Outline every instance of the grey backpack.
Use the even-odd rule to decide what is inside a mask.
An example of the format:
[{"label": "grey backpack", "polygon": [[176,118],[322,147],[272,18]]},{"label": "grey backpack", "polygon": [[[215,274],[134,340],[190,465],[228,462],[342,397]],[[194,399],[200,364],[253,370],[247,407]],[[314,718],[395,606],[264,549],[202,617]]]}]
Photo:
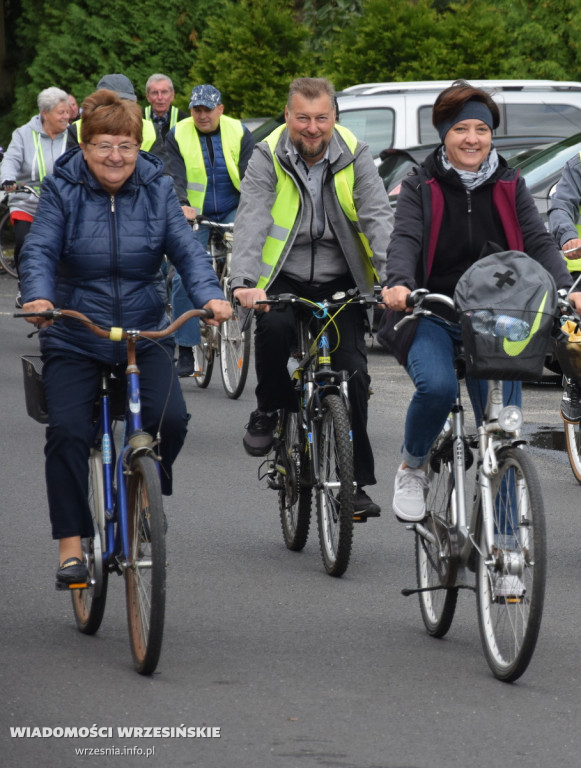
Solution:
[{"label": "grey backpack", "polygon": [[462,276],[457,284],[454,298],[459,313],[466,356],[466,374],[477,378],[519,380],[536,380],[542,375],[546,354],[550,351],[551,333],[556,316],[557,292],[553,278],[541,264],[520,251],[504,251],[487,256],[474,263]]}]

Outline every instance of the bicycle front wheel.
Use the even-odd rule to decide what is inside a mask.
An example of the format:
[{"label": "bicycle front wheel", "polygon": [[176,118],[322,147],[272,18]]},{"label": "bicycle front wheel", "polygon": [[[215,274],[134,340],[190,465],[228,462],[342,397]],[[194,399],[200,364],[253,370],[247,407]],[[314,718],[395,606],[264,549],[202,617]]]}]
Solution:
[{"label": "bicycle front wheel", "polygon": [[354,492],[353,457],[349,418],[346,408],[340,396],[329,394],[321,399],[322,419],[319,426],[318,443],[318,460],[317,513],[320,548],[325,569],[330,575],[339,577],[346,571],[350,558],[353,534]]},{"label": "bicycle front wheel", "polygon": [[450,507],[454,486],[452,459],[452,441],[444,438],[437,441],[430,455],[427,472],[428,490],[426,501],[427,516],[424,525],[427,535],[417,531],[415,544],[417,581],[419,590],[423,590],[418,593],[422,618],[427,631],[431,636],[439,638],[444,636],[450,628],[454,615],[457,601],[458,589],[453,587],[456,577],[457,567],[455,539],[452,526]]},{"label": "bicycle front wheel", "polygon": [[79,631],[85,634],[95,634],[100,627],[103,617],[106,603],[108,582],[108,571],[106,566],[103,562],[103,550],[105,546],[105,515],[102,452],[93,447],[89,459],[89,487],[88,500],[93,521],[94,537],[82,540],[83,559],[88,569],[90,576],[90,585],[85,589],[79,589],[71,590],[71,595],[76,624]]},{"label": "bicycle front wheel", "polygon": [[130,643],[135,667],[140,674],[149,675],[155,671],[161,651],[165,615],[166,563],[164,518],[160,482],[156,464],[151,457],[141,456],[134,460],[128,482],[128,519],[130,552],[125,572],[126,602]]},{"label": "bicycle front wheel", "polygon": [[564,420],[564,428],[566,445],[570,466],[577,481],[581,484],[581,435],[579,423],[572,423]]},{"label": "bicycle front wheel", "polygon": [[479,550],[477,557],[476,583],[479,626],[484,652],[493,674],[500,680],[511,682],[519,678],[527,668],[535,649],[542,618],[546,571],[546,540],[544,510],[539,480],[532,460],[524,450],[510,447],[498,455],[498,472],[492,483],[492,503],[495,543],[491,554],[486,541],[484,525],[480,525]]},{"label": "bicycle front wheel", "polygon": [[287,548],[293,551],[301,551],[305,546],[309,532],[312,501],[312,485],[309,481],[309,462],[305,442],[305,436],[299,428],[299,414],[292,412],[282,412],[281,417],[286,421],[281,443],[279,458],[281,463],[280,472],[279,508],[283,537]]},{"label": "bicycle front wheel", "polygon": [[221,372],[224,389],[229,398],[236,399],[241,395],[244,389],[249,369],[251,337],[249,328],[243,332],[238,315],[235,310],[231,318],[223,323],[220,328],[220,335],[219,339]]},{"label": "bicycle front wheel", "polygon": [[13,226],[10,220],[10,212],[7,210],[0,218],[0,264],[8,274],[15,278],[18,276],[14,256],[14,249],[15,243]]},{"label": "bicycle front wheel", "polygon": [[213,344],[213,328],[200,322],[201,326],[201,341],[199,345],[194,346],[193,350],[195,369],[194,377],[197,386],[201,388],[207,388],[210,382],[212,376],[214,364],[215,352]]}]

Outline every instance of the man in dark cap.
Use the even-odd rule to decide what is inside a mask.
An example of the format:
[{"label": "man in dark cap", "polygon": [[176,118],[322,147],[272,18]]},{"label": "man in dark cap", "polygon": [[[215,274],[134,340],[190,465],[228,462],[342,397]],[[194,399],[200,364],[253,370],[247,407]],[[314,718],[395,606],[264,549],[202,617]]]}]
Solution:
[{"label": "man in dark cap", "polygon": [[[172,175],[176,191],[186,218],[192,220],[201,215],[219,222],[234,222],[239,199],[239,187],[254,146],[254,140],[249,130],[238,120],[225,115],[220,91],[212,85],[204,84],[193,88],[189,105],[191,117],[181,121],[167,134],[165,146],[167,154],[166,170]],[[200,343],[199,322],[189,321],[177,331],[179,350],[177,372],[179,376],[191,376],[194,372],[193,347]],[[172,284],[172,306],[176,316],[192,308],[178,277]],[[204,228],[195,232],[203,245],[207,245],[208,229]]]}]

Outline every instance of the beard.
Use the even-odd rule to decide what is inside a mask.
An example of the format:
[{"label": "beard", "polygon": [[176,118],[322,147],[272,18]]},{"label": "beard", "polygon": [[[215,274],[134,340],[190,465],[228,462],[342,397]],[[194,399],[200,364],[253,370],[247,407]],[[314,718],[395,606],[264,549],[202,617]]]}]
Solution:
[{"label": "beard", "polygon": [[329,142],[322,138],[318,144],[314,145],[308,145],[303,142],[301,138],[299,138],[296,145],[296,149],[303,158],[311,158],[323,155],[327,148]]}]

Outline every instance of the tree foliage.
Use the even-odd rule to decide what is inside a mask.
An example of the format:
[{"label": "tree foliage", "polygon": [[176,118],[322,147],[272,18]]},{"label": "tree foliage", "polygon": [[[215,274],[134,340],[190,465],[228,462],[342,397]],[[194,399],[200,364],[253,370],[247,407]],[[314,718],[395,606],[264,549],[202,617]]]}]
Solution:
[{"label": "tree foliage", "polygon": [[196,59],[190,71],[191,85],[204,82],[212,83],[221,90],[228,114],[241,117],[267,115],[280,110],[286,101],[289,81],[298,76],[314,75],[314,61],[310,49],[308,28],[299,22],[293,3],[279,0],[241,0],[240,4],[230,4],[219,14],[214,14],[209,21],[203,39],[198,47]]},{"label": "tree foliage", "polygon": [[14,98],[0,119],[0,144],[9,141],[9,131],[35,113],[37,92],[52,84],[73,92],[79,100],[93,90],[103,73],[122,72],[130,77],[142,102],[146,78],[154,72],[167,72],[175,82],[179,105],[186,105],[192,85],[209,81],[222,90],[228,113],[242,118],[277,113],[285,101],[289,83],[297,75],[326,75],[340,88],[362,82],[467,78],[550,78],[560,80],[581,80],[581,19],[577,0],[459,0],[195,0],[143,0],[139,5],[122,0],[4,0],[5,36],[5,61],[0,63],[5,83],[14,81]]},{"label": "tree foliage", "polygon": [[143,99],[145,83],[150,74],[160,71],[169,74],[178,89],[185,85],[196,41],[201,37],[210,9],[219,8],[225,0],[198,0],[194,5],[186,0],[143,0],[138,4],[115,0],[21,0],[21,14],[16,25],[15,42],[20,51],[20,65],[16,73],[15,96],[10,116],[14,125],[26,122],[35,111],[37,94],[44,88],[55,85],[73,93],[79,102],[96,88],[97,83],[104,74],[119,72],[126,74],[132,81],[139,98]]}]

